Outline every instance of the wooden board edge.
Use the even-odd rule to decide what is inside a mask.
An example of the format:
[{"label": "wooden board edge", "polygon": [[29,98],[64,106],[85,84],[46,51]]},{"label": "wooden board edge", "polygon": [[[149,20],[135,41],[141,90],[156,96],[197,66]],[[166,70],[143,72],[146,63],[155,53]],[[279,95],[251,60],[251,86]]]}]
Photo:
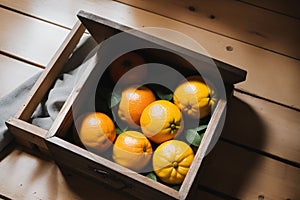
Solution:
[{"label": "wooden board edge", "polygon": [[[217,104],[215,109],[202,140],[198,149],[195,156],[191,166],[182,184],[183,187],[180,188],[179,193],[180,199],[186,199],[186,198],[189,194],[189,192],[193,185],[198,184],[194,182],[194,181],[197,176],[199,170],[202,162],[208,151],[210,151],[214,144],[212,145],[211,143],[213,139],[218,139],[218,129],[222,122],[226,109],[227,101],[222,99],[220,99]],[[214,135],[217,134],[216,136]],[[213,137],[215,136],[216,138]]]},{"label": "wooden board edge", "polygon": [[5,123],[9,130],[15,138],[17,142],[18,143],[30,149],[32,149],[48,155],[49,154],[47,146],[45,142],[45,138],[47,134],[48,131],[32,124],[14,117],[10,117]]},{"label": "wooden board edge", "polygon": [[[99,42],[108,37],[117,33],[121,31],[126,32],[140,39],[143,39],[152,43],[163,49],[170,50],[173,52],[178,53],[191,58],[191,60],[198,59],[201,57],[201,61],[202,60],[209,65],[216,65],[221,73],[225,75],[223,78],[226,78],[226,81],[231,84],[235,84],[246,80],[247,71],[218,60],[209,57],[199,52],[197,52],[191,49],[188,49],[179,45],[166,40],[154,35],[150,33],[145,32],[123,24],[121,24],[86,11],[80,10],[77,15],[80,20],[84,25],[95,40]],[[108,31],[105,33],[101,33],[101,39],[99,39],[99,27],[103,27],[103,26],[107,27]],[[102,35],[106,35],[103,37]]]},{"label": "wooden board edge", "polygon": [[78,21],[73,28],[64,41],[61,46],[56,53],[36,82],[30,91],[21,108],[15,115],[16,118],[21,119],[27,122],[31,116],[39,103],[52,85],[58,75],[61,71],[63,67],[70,55],[73,51],[79,41],[85,30],[84,26]]},{"label": "wooden board edge", "polygon": [[[156,182],[143,175],[142,175],[131,170],[118,164],[90,152],[78,146],[73,144],[66,141],[61,138],[55,136],[47,139],[46,138],[47,144],[55,160],[55,155],[58,155],[53,152],[54,148],[63,148],[69,154],[76,155],[77,158],[82,157],[89,162],[95,163],[93,167],[92,165],[90,170],[98,170],[97,165],[99,165],[99,169],[103,171],[103,168],[106,168],[108,173],[112,174],[114,176],[118,175],[118,179],[120,179],[120,181],[128,183],[128,187],[122,189],[126,192],[134,195],[134,193],[139,192],[132,187],[138,183],[142,186],[136,186],[139,188],[147,188],[152,191],[156,191],[161,197],[169,199],[173,198],[174,199],[179,199],[178,195],[178,191],[175,190],[161,183]],[[59,162],[64,162],[60,160],[56,160]]]}]

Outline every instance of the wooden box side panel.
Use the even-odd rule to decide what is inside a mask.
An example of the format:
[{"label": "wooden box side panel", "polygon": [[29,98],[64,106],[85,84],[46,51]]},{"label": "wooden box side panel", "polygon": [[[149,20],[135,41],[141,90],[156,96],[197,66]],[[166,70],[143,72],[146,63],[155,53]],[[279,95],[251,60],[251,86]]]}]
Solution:
[{"label": "wooden box side panel", "polygon": [[164,185],[154,181],[146,177],[128,169],[121,166],[106,159],[93,154],[79,147],[69,143],[57,137],[47,138],[47,145],[58,164],[62,165],[66,167],[71,168],[89,177],[105,183],[117,190],[126,192],[140,198],[142,197],[146,199],[178,199],[178,192],[175,190]]},{"label": "wooden box side panel", "polygon": [[21,109],[16,113],[15,117],[25,121],[29,120],[37,106],[45,95],[56,79],[56,78],[61,71],[64,65],[71,54],[75,48],[83,34],[86,28],[78,21],[54,56],[49,63],[46,68],[37,81],[34,85],[30,92]]},{"label": "wooden box side panel", "polygon": [[6,121],[9,131],[13,134],[16,139],[18,143],[31,149],[38,149],[44,153],[49,154],[47,147],[44,140],[47,135],[48,131],[38,127],[28,122],[36,108],[50,88],[63,68],[69,57],[75,48],[83,34],[86,28],[78,21],[73,28],[64,41],[61,46],[56,53],[49,63],[47,67],[40,76],[30,91],[22,106],[15,115]]},{"label": "wooden box side panel", "polygon": [[[150,187],[144,186],[145,180],[140,178],[140,175],[130,170],[124,170],[131,176],[127,176],[119,172],[125,168],[121,166],[116,169],[111,168],[112,165],[119,165],[103,158],[101,158],[101,162],[91,159],[92,152],[91,154],[86,150],[65,140],[62,136],[58,137],[52,137],[47,139],[49,148],[52,153],[55,160],[59,163],[65,166],[73,169],[75,165],[77,171],[87,176],[98,179],[114,188],[119,189],[136,196],[139,197],[143,196],[144,192],[148,190],[153,196],[149,195],[149,198],[160,197],[160,199],[169,198],[187,199],[191,197],[198,183],[196,179],[199,170],[203,159],[219,127],[219,122],[224,116],[226,109],[226,100],[220,99],[217,104],[212,116],[206,132],[199,148],[196,154],[192,165],[183,183],[179,192],[172,189],[167,186],[162,187],[162,183],[157,186],[148,180]],[[169,194],[173,192],[173,196]]]},{"label": "wooden box side panel", "polygon": [[[240,82],[245,80],[247,72],[243,70],[228,64],[215,59],[213,59],[207,56],[175,44],[177,42],[170,42],[158,37],[146,33],[139,30],[136,30],[132,27],[127,26],[101,17],[81,10],[77,16],[82,22],[93,37],[98,41],[98,38],[103,39],[103,35],[99,29],[103,31],[103,27],[105,29],[108,37],[111,35],[121,32],[121,31],[126,32],[135,37],[141,39],[143,39],[151,43],[156,45],[157,47],[165,49],[166,48],[172,51],[174,51],[180,54],[184,54],[190,57],[199,61],[209,61],[205,65],[209,64],[210,66],[212,63],[217,66],[220,73],[225,82],[233,84]],[[211,68],[213,66],[209,67],[205,66],[203,70]]]},{"label": "wooden box side panel", "polygon": [[[75,116],[77,109],[78,111],[78,106],[76,105],[80,105],[84,104],[83,99],[90,99],[85,97],[89,96],[89,91],[88,87],[92,85],[88,83],[88,79],[93,70],[96,65],[97,58],[96,54],[93,56],[82,65],[81,68],[85,70],[81,73],[81,77],[76,83],[76,84],[64,104],[53,123],[47,135],[47,138],[55,135],[63,138],[66,134],[70,128],[73,122],[74,114]],[[84,98],[79,98],[81,96]]]},{"label": "wooden box side panel", "polygon": [[11,117],[6,121],[6,125],[7,125],[9,131],[12,133],[16,140],[16,142],[28,148],[33,149],[34,149],[43,153],[49,155],[49,151],[48,153],[47,148],[44,138],[46,137],[47,131],[43,129],[24,121],[13,117]]},{"label": "wooden box side panel", "polygon": [[198,183],[196,178],[201,165],[202,161],[207,154],[213,147],[217,141],[219,137],[221,132],[220,128],[223,126],[222,120],[224,123],[225,119],[224,118],[226,114],[226,109],[227,101],[223,99],[220,99],[217,104],[215,109],[212,115],[209,123],[199,147],[197,151],[191,166],[182,184],[182,186],[179,191],[180,199],[185,199],[192,195],[192,189],[196,188]]},{"label": "wooden box side panel", "polygon": [[[69,98],[64,106],[63,110],[56,120],[55,125],[50,131],[49,136],[47,139],[47,144],[55,159],[59,163],[76,170],[86,175],[102,181],[118,189],[121,189],[139,197],[144,196],[146,190],[150,192],[149,199],[157,197],[161,199],[169,198],[184,199],[190,196],[190,190],[196,183],[194,181],[200,167],[202,161],[216,132],[218,125],[226,105],[226,100],[219,100],[204,137],[195,157],[196,158],[191,167],[184,182],[183,183],[179,192],[171,188],[160,183],[150,181],[151,183],[147,185],[144,181],[149,182],[145,177],[136,173],[132,176],[132,171],[130,170],[131,175],[119,172],[124,169],[112,168],[115,163],[105,159],[101,162],[90,159],[91,158],[85,154],[90,153],[78,146],[76,146],[64,139],[73,120],[72,117],[72,106],[80,106],[80,102],[84,102],[83,98],[89,95],[82,96],[90,91],[83,89],[88,87],[88,83],[93,75],[92,70],[94,63],[92,63],[89,70],[87,70],[79,84],[72,93],[73,97]],[[93,31],[97,30],[97,41],[100,42],[120,31],[114,28],[87,19],[83,19],[83,23],[90,24],[89,26],[94,27]],[[241,76],[237,75],[237,80],[242,80],[244,76],[243,72]],[[103,179],[103,176],[111,177],[107,179]],[[240,72],[238,69],[236,75]],[[100,35],[102,31],[104,34]],[[127,184],[122,184],[123,182]]]}]

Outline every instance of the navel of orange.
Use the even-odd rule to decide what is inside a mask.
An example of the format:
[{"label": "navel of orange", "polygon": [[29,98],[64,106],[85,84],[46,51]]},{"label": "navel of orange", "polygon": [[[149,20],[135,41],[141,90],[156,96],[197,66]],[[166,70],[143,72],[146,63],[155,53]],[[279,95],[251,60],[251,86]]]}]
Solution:
[{"label": "navel of orange", "polygon": [[214,90],[204,82],[204,80],[199,76],[190,76],[185,81],[178,85],[174,92],[173,100],[175,105],[187,116],[194,119],[201,119],[209,115],[216,101],[216,95]]},{"label": "navel of orange", "polygon": [[142,133],[135,131],[125,131],[118,136],[113,147],[113,160],[117,163],[123,166],[133,170],[138,171],[142,169],[148,164],[151,159],[152,153],[152,147],[150,142]]},{"label": "navel of orange", "polygon": [[193,161],[194,157],[194,153],[190,146],[183,141],[175,140],[169,140],[159,145],[155,151],[154,150],[152,162],[154,171],[157,176],[164,182],[170,184],[181,184],[183,181]]},{"label": "navel of orange", "polygon": [[184,126],[181,113],[179,109],[174,104],[169,101],[165,100],[158,100],[153,102],[146,107],[143,112],[140,119],[141,128],[144,135],[152,141],[156,143],[161,143],[168,140],[172,139],[176,136],[182,131]]}]

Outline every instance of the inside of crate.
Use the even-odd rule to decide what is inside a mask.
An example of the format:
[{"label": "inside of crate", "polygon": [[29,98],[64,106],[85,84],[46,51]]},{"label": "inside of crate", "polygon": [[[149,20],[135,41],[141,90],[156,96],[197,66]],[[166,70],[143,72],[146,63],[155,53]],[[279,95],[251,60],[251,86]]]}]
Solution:
[{"label": "inside of crate", "polygon": [[[73,94],[71,94],[72,101],[67,101],[67,103],[72,103],[72,105],[66,106],[70,109],[66,118],[60,126],[59,131],[55,133],[55,136],[79,148],[86,149],[78,139],[78,135],[77,130],[74,126],[74,121],[80,116],[86,113],[93,112],[103,112],[113,119],[116,115],[116,111],[118,104],[112,107],[109,104],[103,97],[107,96],[111,96],[112,89],[116,86],[111,77],[108,70],[102,62],[101,59],[106,52],[99,51],[100,55],[96,56],[97,63],[95,63],[81,73],[84,75],[78,81],[77,89],[73,90]],[[133,51],[142,56],[149,65],[146,67],[158,68],[156,67],[166,66],[170,67],[185,77],[193,75],[199,75],[198,71],[194,69],[192,65],[187,60],[175,53],[163,49],[146,48]],[[213,123],[218,123],[220,116],[223,112],[225,105],[221,103],[226,100],[217,101],[215,109],[211,115],[200,121],[199,125],[208,125],[208,127],[202,130],[203,142],[209,144],[211,139],[215,133],[216,129]],[[194,153],[196,154],[194,168],[198,169],[208,147],[201,142],[201,146],[197,147],[193,146]],[[157,74],[160,78],[165,80],[175,87],[182,80],[178,77],[174,77],[166,74]],[[112,162],[114,161],[111,157],[112,152],[112,148],[109,148],[105,153],[97,155]],[[154,91],[158,87],[162,86],[155,83],[154,84],[150,82],[145,85]],[[194,180],[195,173],[190,173],[187,182]],[[168,187],[178,190],[181,185],[171,185]],[[177,139],[181,140],[185,140],[183,134]],[[140,173],[144,176],[148,175],[148,173]],[[154,149],[156,145],[152,143]],[[158,99],[161,97],[157,96],[155,97]],[[170,88],[168,89],[172,90],[175,88]],[[182,187],[186,189],[190,187]]]},{"label": "inside of crate", "polygon": [[[73,91],[66,103],[67,113],[58,125],[57,131],[50,133],[49,137],[57,137],[62,140],[82,150],[87,149],[79,142],[77,130],[74,126],[74,121],[83,114],[96,111],[105,113],[113,118],[118,105],[114,107],[109,107],[109,102],[105,102],[102,96],[112,96],[108,89],[115,88],[115,84],[111,79],[109,72],[106,67],[115,59],[123,54],[117,51],[115,55],[110,50],[105,43],[101,43],[109,37],[109,33],[113,31],[105,31],[112,28],[105,26],[99,26],[103,28],[97,33],[104,33],[97,36],[97,41],[101,44],[97,53],[93,58],[95,61],[83,71],[76,87]],[[211,62],[200,55],[190,55],[189,52],[180,52],[176,51],[171,47],[162,46],[161,43],[154,43],[148,40],[129,34],[125,42],[130,45],[132,40],[142,43],[146,48],[135,49],[131,50],[145,59],[148,68],[154,69],[166,66],[170,67],[184,77],[195,75],[199,75],[199,69],[195,69],[193,64],[184,58],[189,55],[193,62],[196,62],[204,74],[213,82],[216,77],[211,75]],[[223,115],[226,104],[224,96],[216,102],[215,110],[206,118],[200,121],[200,125],[208,125],[203,132],[203,138],[199,147],[194,147],[195,157],[195,162],[192,163],[191,170],[182,184],[186,187],[180,187],[180,185],[170,185],[170,189],[184,191],[189,190],[200,166],[202,160],[205,155],[209,145],[217,129],[218,122]],[[165,73],[156,73],[157,76],[169,83],[176,85],[181,81],[180,77],[173,76]],[[112,149],[109,149],[105,154],[96,155],[111,161],[111,153]],[[145,80],[147,86],[154,90],[157,86],[161,87],[161,85]],[[157,188],[160,188],[162,183],[159,181],[152,184],[158,184]],[[141,172],[142,176],[148,175]],[[119,33],[114,30],[113,33]],[[175,88],[166,88],[170,90]],[[142,177],[140,180],[143,181]]]},{"label": "inside of crate", "polygon": [[[101,99],[101,95],[105,94],[103,86],[107,89],[115,86],[109,75],[106,67],[113,60],[122,55],[123,51],[110,51],[111,45],[106,45],[105,41],[109,38],[127,29],[126,27],[98,17],[81,12],[79,15],[81,22],[77,23],[41,77],[36,85],[33,89],[26,105],[17,115],[19,119],[28,122],[40,100],[46,97],[47,93],[62,70],[64,61],[68,59],[81,37],[86,27],[93,37],[100,45],[98,50],[84,69],[75,86],[48,132],[43,131],[36,143],[40,143],[41,139],[48,138],[58,141],[57,144],[69,148],[66,150],[75,149],[77,154],[85,155],[88,159],[90,154],[80,142],[76,138],[77,134],[74,125],[74,120],[79,116],[87,112],[99,111],[104,112],[113,117],[114,108],[108,107],[107,103]],[[130,50],[144,57],[146,61],[152,69],[166,66],[170,67],[185,77],[192,75],[200,75],[199,71],[209,80],[213,82],[217,78],[214,73],[211,73],[213,69],[212,64],[217,64],[224,82],[230,86],[245,79],[245,73],[235,68],[215,60],[211,63],[211,59],[172,44],[147,35],[134,32],[134,34],[126,34],[125,45],[130,46],[135,43],[146,47],[142,48],[134,48]],[[162,188],[168,193],[173,194],[174,197],[179,195],[177,191],[187,194],[194,180],[203,158],[212,139],[215,135],[220,119],[224,116],[224,112],[226,107],[226,97],[221,95],[211,115],[199,123],[208,125],[203,132],[203,137],[199,147],[194,148],[195,153],[195,157],[191,167],[184,181],[181,186],[175,186],[171,185],[166,187],[161,181],[156,182],[150,179],[150,186],[158,189]],[[158,73],[156,78],[161,78],[168,83],[177,84],[181,81],[180,76],[176,77],[166,73]],[[107,168],[120,169],[117,165],[111,161],[111,153],[103,155],[95,155],[96,158],[108,160],[104,164]],[[125,170],[123,172],[128,176],[142,183],[145,181],[145,172],[136,176],[136,172]],[[154,90],[158,86],[150,82],[146,84]],[[26,124],[21,124],[19,128],[30,127]],[[40,129],[36,131],[29,131],[33,134],[37,134]],[[32,130],[36,130],[36,127],[32,127]],[[130,42],[134,39],[134,43]],[[115,45],[113,50],[116,50]]]}]

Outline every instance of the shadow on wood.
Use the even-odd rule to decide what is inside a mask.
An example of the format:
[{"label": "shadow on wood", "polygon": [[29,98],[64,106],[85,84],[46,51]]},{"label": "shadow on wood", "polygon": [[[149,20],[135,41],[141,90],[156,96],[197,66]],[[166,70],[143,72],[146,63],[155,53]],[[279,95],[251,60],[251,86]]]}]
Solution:
[{"label": "shadow on wood", "polygon": [[265,138],[264,137],[264,126],[259,117],[251,107],[234,96],[230,102],[230,103],[224,128],[220,139],[213,150],[208,155],[204,160],[199,176],[200,184],[199,189],[210,192],[225,198],[239,197],[240,190],[246,187],[247,182],[252,176],[259,161],[259,157],[248,148],[240,145],[237,141],[233,141],[227,140],[225,136],[231,134],[235,134],[236,138],[240,138],[242,140],[253,140],[261,146],[264,145]]},{"label": "shadow on wood", "polygon": [[264,137],[266,129],[262,119],[260,118],[259,114],[254,111],[251,106],[244,102],[240,99],[234,96],[230,101],[229,106],[227,110],[227,115],[221,138],[226,141],[232,143],[239,145],[248,144],[255,144],[256,149],[262,149],[263,145],[266,138]]}]

